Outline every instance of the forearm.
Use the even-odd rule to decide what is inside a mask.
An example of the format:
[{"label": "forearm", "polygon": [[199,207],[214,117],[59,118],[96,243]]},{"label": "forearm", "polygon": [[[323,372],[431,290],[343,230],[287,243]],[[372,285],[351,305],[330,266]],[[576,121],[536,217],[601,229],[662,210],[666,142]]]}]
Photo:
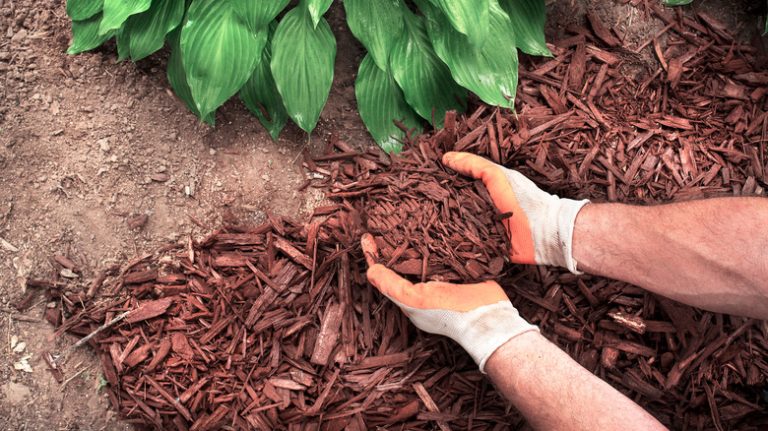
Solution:
[{"label": "forearm", "polygon": [[496,386],[520,411],[535,429],[550,430],[595,430],[599,429],[646,430],[666,429],[657,420],[639,406],[578,364],[565,353],[536,332],[527,332],[512,339],[495,351],[486,364],[486,371]]},{"label": "forearm", "polygon": [[768,233],[765,226],[768,219],[768,200],[760,198],[721,198],[647,207],[616,204],[591,204],[583,208],[576,220],[573,239],[573,254],[580,270],[632,283],[659,294],[687,304],[710,310],[759,318],[768,318]]}]

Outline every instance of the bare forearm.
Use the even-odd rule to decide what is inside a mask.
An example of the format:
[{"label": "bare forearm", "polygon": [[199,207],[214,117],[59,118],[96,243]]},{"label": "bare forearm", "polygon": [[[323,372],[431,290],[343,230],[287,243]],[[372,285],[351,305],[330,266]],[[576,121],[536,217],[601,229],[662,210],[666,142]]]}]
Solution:
[{"label": "bare forearm", "polygon": [[575,221],[573,253],[580,270],[629,282],[659,294],[687,304],[714,311],[768,319],[768,249],[768,231],[765,226],[768,216],[768,200],[760,198],[722,198],[647,207],[613,204],[591,204],[583,208]]},{"label": "bare forearm", "polygon": [[535,429],[548,430],[594,430],[598,429],[647,430],[665,429],[657,420],[639,406],[579,365],[566,354],[536,332],[528,332],[512,339],[496,351],[487,362],[486,372],[497,387],[521,412]]}]

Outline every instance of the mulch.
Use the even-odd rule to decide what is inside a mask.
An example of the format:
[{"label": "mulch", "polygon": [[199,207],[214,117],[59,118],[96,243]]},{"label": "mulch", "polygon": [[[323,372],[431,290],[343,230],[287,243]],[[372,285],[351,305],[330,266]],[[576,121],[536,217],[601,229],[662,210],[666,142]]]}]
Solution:
[{"label": "mulch", "polygon": [[[445,147],[432,138],[421,139],[390,160],[374,150],[367,154],[357,153],[343,141],[332,138],[331,141],[338,151],[327,156],[307,160],[307,168],[327,176],[329,180],[319,185],[327,190],[326,197],[338,203],[315,210],[314,216],[333,214],[338,211],[347,211],[360,220],[363,230],[373,234],[380,252],[380,262],[414,281],[452,281],[468,283],[498,278],[502,273],[510,245],[502,220],[512,214],[499,214],[493,205],[489,194],[482,182],[461,176],[442,165],[441,157],[451,146]],[[456,114],[452,112],[448,116],[454,123]]]},{"label": "mulch", "polygon": [[[663,23],[662,30],[634,51],[620,46],[623,36],[590,15],[588,27],[569,29],[573,36],[555,43],[553,59],[529,59],[522,65],[517,115],[480,105],[471,115],[448,114],[443,131],[411,137],[403,155],[388,158],[375,149],[359,151],[334,138],[334,151],[305,163],[319,177],[305,186],[325,188],[332,204],[318,208],[308,224],[272,217],[260,227],[228,225],[203,239],[167,247],[105,272],[87,291],[74,291],[59,281],[33,282],[60,300],[61,307],[46,310],[46,317],[62,332],[85,336],[102,327],[88,342],[99,356],[112,405],[128,421],[151,428],[203,430],[218,429],[510,429],[524,427],[524,419],[501,398],[464,352],[450,340],[417,332],[400,311],[365,282],[365,265],[358,242],[362,232],[373,232],[386,262],[415,280],[442,279],[460,282],[498,278],[523,316],[589,370],[616,387],[675,429],[764,429],[768,424],[768,326],[765,322],[703,311],[682,305],[621,282],[550,268],[512,265],[500,260],[507,243],[500,222],[481,185],[440,167],[438,155],[447,150],[471,151],[521,171],[550,192],[597,201],[652,203],[712,196],[765,195],[768,73],[756,70],[755,47],[739,43],[713,17],[669,12],[649,3],[649,15]],[[651,49],[661,67],[644,62],[640,53]]]}]

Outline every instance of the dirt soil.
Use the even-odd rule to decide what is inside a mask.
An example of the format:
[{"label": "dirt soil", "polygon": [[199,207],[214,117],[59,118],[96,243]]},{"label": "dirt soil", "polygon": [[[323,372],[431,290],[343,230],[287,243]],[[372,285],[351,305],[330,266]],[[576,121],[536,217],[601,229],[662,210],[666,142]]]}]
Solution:
[{"label": "dirt soil", "polygon": [[[136,64],[116,61],[114,45],[76,56],[65,55],[70,36],[64,0],[0,0],[0,189],[0,430],[69,430],[132,429],[109,411],[98,363],[90,351],[83,349],[68,354],[63,369],[67,384],[56,383],[41,355],[42,351],[61,352],[75,341],[71,336],[53,338],[53,328],[41,318],[47,304],[41,294],[30,309],[19,316],[13,307],[24,295],[26,277],[50,279],[61,267],[52,260],[54,255],[68,256],[83,270],[76,281],[86,287],[100,269],[189,236],[201,236],[230,215],[249,223],[260,223],[268,212],[299,218],[307,215],[324,199],[316,190],[297,191],[308,175],[301,167],[301,151],[321,152],[331,132],[357,147],[372,144],[355,110],[353,82],[362,51],[347,29],[340,4],[333,7],[328,16],[338,40],[335,83],[316,132],[309,138],[295,126],[289,126],[275,143],[238,100],[230,101],[218,112],[216,129],[201,124],[170,91],[165,75],[165,53],[158,54]],[[646,18],[640,8],[618,2],[563,0],[549,5],[549,39],[563,35],[569,24],[582,21],[586,10],[595,10],[605,22],[614,25],[629,44],[645,39],[658,29],[658,24]],[[723,0],[697,2],[702,7],[743,35],[752,35],[759,24],[756,12]],[[32,372],[13,368],[26,356]]]}]

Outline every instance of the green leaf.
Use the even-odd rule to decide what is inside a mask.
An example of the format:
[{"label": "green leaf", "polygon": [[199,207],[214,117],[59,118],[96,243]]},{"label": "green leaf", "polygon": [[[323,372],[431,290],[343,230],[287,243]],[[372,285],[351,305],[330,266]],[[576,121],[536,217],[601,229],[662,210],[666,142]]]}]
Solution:
[{"label": "green leaf", "polygon": [[[519,49],[528,54],[532,55],[551,56],[551,53],[546,45],[544,30],[545,28],[546,15],[545,0],[499,0],[500,5],[508,15],[512,25],[515,43]],[[498,37],[494,34],[494,38]]]},{"label": "green leaf", "polygon": [[182,29],[181,40],[181,51],[184,68],[194,102],[202,117],[206,117],[239,90],[250,77],[260,57],[267,40],[267,29],[255,34],[250,31],[246,23],[235,11],[237,0],[193,0],[187,14],[187,20]]},{"label": "green leaf", "polygon": [[422,19],[407,11],[404,15],[406,24],[404,32],[392,48],[391,57],[391,67],[393,76],[403,92],[407,102],[420,116],[431,122],[438,128],[442,127],[446,110],[464,110],[466,102],[466,92],[453,81],[449,69],[436,55],[427,36]]},{"label": "green leaf", "polygon": [[111,31],[119,29],[131,15],[137,14],[148,10],[151,4],[151,0],[104,0],[103,13],[103,18],[100,25],[99,34],[106,34]]},{"label": "green leaf", "polygon": [[273,140],[277,140],[278,136],[288,120],[288,116],[272,75],[270,65],[272,56],[270,42],[263,51],[262,56],[251,77],[240,91],[240,97],[246,106],[259,120],[262,125],[266,128]]},{"label": "green leaf", "polygon": [[104,0],[67,0],[66,9],[68,16],[74,21],[78,21],[85,20],[92,17],[102,10]]},{"label": "green leaf", "polygon": [[371,55],[379,68],[385,71],[388,67],[390,52],[392,47],[402,33],[404,25],[402,13],[403,5],[400,0],[344,0],[344,6],[347,18],[347,23],[351,31]]},{"label": "green leaf", "polygon": [[124,25],[116,32],[115,37],[117,46],[118,56],[118,61],[122,61],[127,59],[131,57],[130,46],[130,34],[126,30],[126,26]]},{"label": "green leaf", "polygon": [[693,0],[664,0],[664,4],[668,6],[679,6],[691,4]]},{"label": "green leaf", "polygon": [[272,53],[271,70],[286,110],[295,123],[308,133],[314,129],[328,97],[333,79],[336,42],[330,27],[324,18],[314,27],[310,14],[307,9],[300,6],[288,12],[278,25],[272,43]]},{"label": "green leaf", "polygon": [[441,9],[455,29],[468,36],[472,44],[478,47],[482,46],[488,36],[489,12],[489,7],[492,0],[430,0]]},{"label": "green leaf", "polygon": [[250,30],[255,33],[259,32],[267,27],[287,5],[290,0],[237,0],[235,3],[235,11],[247,24]]},{"label": "green leaf", "polygon": [[183,17],[185,4],[183,0],[154,0],[148,11],[129,17],[126,23],[125,31],[129,36],[129,44],[130,54],[133,60],[137,61],[146,57],[163,47],[166,34],[178,27]]},{"label": "green leaf", "polygon": [[402,148],[402,140],[405,134],[394,122],[398,121],[409,128],[419,128],[421,119],[407,104],[400,89],[391,74],[380,69],[373,60],[373,56],[369,52],[363,60],[360,66],[355,84],[355,91],[359,113],[367,128],[378,144],[388,153],[399,152]]},{"label": "green leaf", "polygon": [[215,125],[215,110],[202,116],[194,102],[190,88],[187,82],[181,54],[180,39],[181,28],[179,28],[169,34],[168,39],[170,47],[170,56],[168,60],[167,71],[167,75],[169,82],[175,93],[187,106],[192,112],[206,123],[211,125]]},{"label": "green leaf", "polygon": [[72,39],[71,44],[67,51],[68,54],[75,54],[96,48],[102,44],[112,36],[113,32],[103,35],[99,33],[100,24],[102,19],[102,14],[100,13],[86,20],[80,21],[72,21]]},{"label": "green leaf", "polygon": [[104,374],[103,373],[99,373],[98,383],[97,388],[97,392],[99,391],[108,385],[108,382],[104,376]]},{"label": "green leaf", "polygon": [[474,47],[466,36],[456,31],[442,14],[434,6],[422,9],[427,18],[427,28],[436,53],[448,66],[455,81],[462,86],[473,92],[485,102],[493,105],[513,108],[518,78],[518,65],[517,50],[514,44],[514,30],[507,14],[497,4],[492,3],[490,9],[489,31],[492,35],[481,48]]},{"label": "green leaf", "polygon": [[323,16],[327,11],[332,4],[333,0],[303,0],[307,8],[311,15],[313,24],[316,27]]}]

